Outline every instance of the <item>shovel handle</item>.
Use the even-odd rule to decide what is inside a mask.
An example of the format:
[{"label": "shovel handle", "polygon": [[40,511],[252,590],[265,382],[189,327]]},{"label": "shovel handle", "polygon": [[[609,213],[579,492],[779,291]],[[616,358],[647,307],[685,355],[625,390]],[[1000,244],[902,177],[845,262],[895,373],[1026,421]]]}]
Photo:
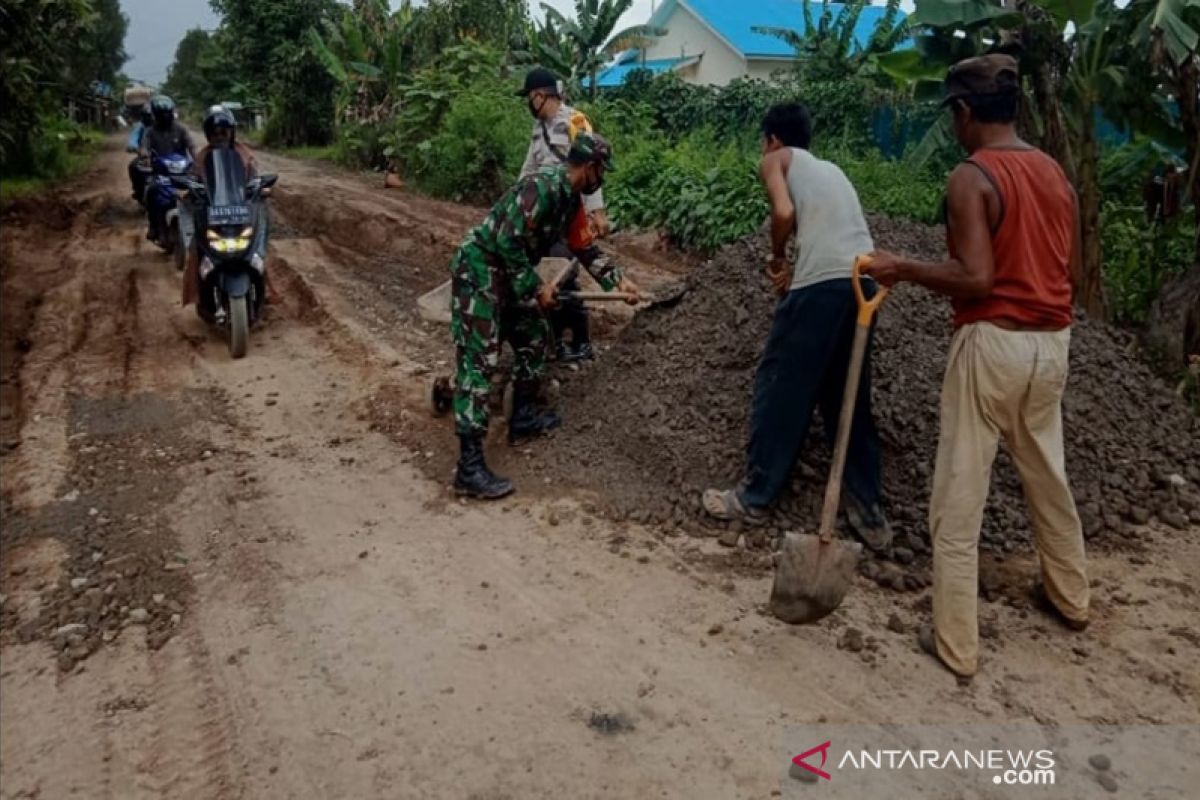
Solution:
[{"label": "shovel handle", "polygon": [[862,284],[862,269],[871,264],[871,258],[866,255],[858,255],[854,262],[852,272],[852,283],[858,306],[857,324],[862,327],[869,327],[873,317],[888,293],[889,289],[880,285],[875,294],[870,300],[866,299]]},{"label": "shovel handle", "polygon": [[855,259],[852,275],[852,282],[858,306],[858,316],[847,374],[829,478],[826,488],[820,523],[819,538],[824,545],[833,541],[840,501],[848,443],[853,422],[854,411],[869,338],[871,321],[889,291],[881,285],[872,299],[867,300],[863,291],[861,270],[871,262],[868,256],[860,255]]},{"label": "shovel handle", "polygon": [[558,294],[558,298],[563,301],[628,301],[640,298],[635,294],[624,292],[601,292],[580,291],[576,292],[562,292]]},{"label": "shovel handle", "polygon": [[580,264],[578,259],[574,257],[555,277],[550,284],[557,290],[568,278],[572,274],[579,268]]}]

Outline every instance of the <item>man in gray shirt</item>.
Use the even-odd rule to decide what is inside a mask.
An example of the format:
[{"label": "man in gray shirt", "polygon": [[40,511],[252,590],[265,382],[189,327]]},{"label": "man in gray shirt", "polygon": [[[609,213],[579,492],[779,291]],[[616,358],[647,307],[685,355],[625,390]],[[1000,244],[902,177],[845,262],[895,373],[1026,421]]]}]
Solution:
[{"label": "man in gray shirt", "polygon": [[[758,522],[784,490],[805,441],[814,410],[820,408],[827,438],[831,443],[836,435],[856,321],[857,306],[850,279],[855,257],[872,252],[874,246],[856,192],[839,166],[808,153],[813,122],[806,108],[796,103],[772,106],[763,122],[763,157],[759,171],[771,205],[772,257],[765,274],[781,298],[756,376],[751,415],[746,476],[738,488],[726,490],[708,489],[702,498],[705,509],[716,518]],[[849,442],[845,471],[846,509],[851,526],[870,548],[879,551],[888,549],[893,535],[883,513],[879,439],[870,406],[870,350],[868,346]],[[787,259],[788,242],[795,235],[796,257]],[[875,285],[868,280],[864,289],[873,297]]]}]

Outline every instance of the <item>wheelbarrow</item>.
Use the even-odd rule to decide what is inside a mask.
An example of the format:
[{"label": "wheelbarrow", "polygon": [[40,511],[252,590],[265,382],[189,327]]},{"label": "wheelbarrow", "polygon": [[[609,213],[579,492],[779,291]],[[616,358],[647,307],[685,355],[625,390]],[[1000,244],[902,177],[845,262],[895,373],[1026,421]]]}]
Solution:
[{"label": "wheelbarrow", "polygon": [[[417,299],[419,315],[427,321],[443,324],[451,323],[451,303],[452,281],[447,281]],[[452,410],[455,385],[453,376],[441,375],[431,378],[427,392],[433,416],[443,416]],[[578,259],[546,257],[539,262],[537,269],[541,279],[558,287],[580,268]],[[639,310],[667,307],[677,304],[686,293],[688,288],[686,282],[680,281],[657,289],[651,296],[642,295],[644,302],[639,304]],[[583,302],[626,302],[634,298],[631,294],[619,292],[575,291],[559,293],[559,299],[564,301],[573,300]],[[504,409],[507,416],[511,408],[511,385],[504,392]]]}]

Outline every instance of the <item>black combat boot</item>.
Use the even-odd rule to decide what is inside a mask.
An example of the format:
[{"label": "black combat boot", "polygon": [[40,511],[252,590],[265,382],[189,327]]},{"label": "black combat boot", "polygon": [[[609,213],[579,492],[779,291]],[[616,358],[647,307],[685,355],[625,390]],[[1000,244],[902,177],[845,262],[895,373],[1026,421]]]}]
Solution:
[{"label": "black combat boot", "polygon": [[500,499],[515,491],[512,482],[508,479],[495,475],[487,466],[484,457],[482,435],[460,435],[460,457],[457,467],[454,485],[456,493],[470,497],[488,500]]},{"label": "black combat boot", "polygon": [[561,417],[553,411],[542,411],[537,408],[537,383],[518,382],[514,387],[512,414],[509,421],[508,438],[511,445],[523,440],[543,435],[561,426]]}]

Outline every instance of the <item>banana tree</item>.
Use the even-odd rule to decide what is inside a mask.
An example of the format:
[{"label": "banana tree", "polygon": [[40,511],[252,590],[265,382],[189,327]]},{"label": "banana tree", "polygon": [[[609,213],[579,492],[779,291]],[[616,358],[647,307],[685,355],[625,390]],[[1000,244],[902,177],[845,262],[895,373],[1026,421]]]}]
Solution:
[{"label": "banana tree", "polygon": [[[1032,133],[1037,143],[1060,163],[1078,191],[1084,247],[1082,273],[1076,277],[1076,301],[1093,316],[1105,315],[1099,228],[1100,192],[1098,175],[1099,151],[1094,127],[1100,110],[1114,110],[1110,100],[1120,95],[1127,75],[1117,60],[1117,27],[1123,13],[1111,0],[1019,0],[1016,8],[1008,8],[993,0],[918,0],[911,21],[915,30],[916,52],[881,55],[876,60],[887,73],[922,90],[938,85],[951,64],[962,58],[999,50],[1019,54],[1026,98],[1022,128]],[[946,114],[915,150],[916,157],[925,158],[950,139],[949,118]]]},{"label": "banana tree", "polygon": [[754,26],[751,30],[778,38],[793,48],[797,56],[797,67],[803,76],[815,80],[841,80],[860,73],[876,55],[891,53],[909,34],[908,20],[901,18],[900,0],[888,0],[885,13],[876,24],[871,36],[865,46],[859,43],[855,36],[856,27],[863,12],[870,4],[869,0],[852,0],[835,10],[830,0],[822,0],[820,16],[814,20],[813,9],[814,3],[802,2],[803,28],[798,30],[776,26]]},{"label": "banana tree", "polygon": [[413,28],[413,9],[410,0],[406,0],[396,12],[391,11],[387,0],[355,0],[354,6],[343,10],[340,20],[324,20],[321,32],[314,28],[308,31],[309,47],[340,86],[334,102],[338,120],[377,121],[394,112],[405,77],[405,54]]},{"label": "banana tree", "polygon": [[[1136,48],[1135,63],[1148,68],[1141,75],[1150,79],[1149,96],[1156,100],[1151,107],[1157,119],[1180,134],[1188,165],[1186,177],[1188,194],[1193,200],[1196,228],[1195,263],[1200,267],[1200,0],[1134,0],[1129,7],[1130,16],[1137,22],[1132,39]],[[1144,99],[1147,95],[1144,90],[1135,95]]]},{"label": "banana tree", "polygon": [[621,17],[633,6],[635,0],[576,0],[574,17],[568,17],[552,6],[542,3],[544,18],[527,54],[537,62],[559,73],[568,84],[578,88],[587,77],[590,97],[596,97],[598,73],[616,53],[634,47],[644,47],[649,41],[666,34],[664,29],[646,24],[631,26],[618,31],[614,30]]}]

